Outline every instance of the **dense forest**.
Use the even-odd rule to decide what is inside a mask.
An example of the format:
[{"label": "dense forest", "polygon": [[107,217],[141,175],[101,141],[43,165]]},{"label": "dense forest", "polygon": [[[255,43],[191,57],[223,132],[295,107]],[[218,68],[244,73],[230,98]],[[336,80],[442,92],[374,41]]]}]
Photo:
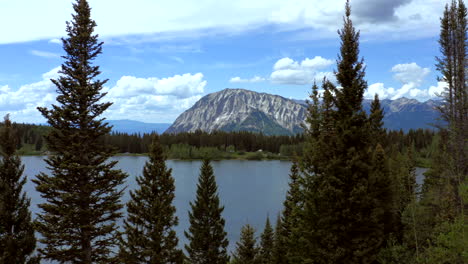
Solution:
[{"label": "dense forest", "polygon": [[[269,136],[244,132],[185,133],[174,135],[143,135],[111,134],[111,128],[100,117],[112,103],[106,101],[102,90],[106,80],[99,80],[100,68],[92,63],[102,52],[102,45],[94,31],[96,25],[87,0],[75,0],[73,20],[66,25],[67,37],[62,39],[65,55],[60,77],[53,80],[58,92],[57,104],[51,108],[38,107],[50,126],[14,125],[6,115],[0,134],[0,263],[38,263],[45,261],[64,263],[185,263],[207,264],[364,263],[422,263],[459,264],[468,263],[468,181],[468,92],[466,80],[468,58],[467,49],[467,10],[463,1],[452,1],[445,9],[441,17],[440,54],[436,59],[436,66],[446,87],[442,95],[443,102],[438,109],[447,125],[439,128],[437,133],[427,130],[418,130],[409,132],[387,131],[383,128],[383,113],[378,96],[374,98],[369,115],[362,108],[363,95],[367,87],[364,62],[359,53],[360,34],[353,25],[350,2],[346,2],[342,29],[338,31],[341,43],[335,72],[337,85],[326,79],[312,86],[304,135],[292,136]],[[240,241],[228,241],[222,203],[208,152],[198,153],[204,160],[200,170],[195,199],[190,204],[189,218],[190,226],[185,232],[188,243],[181,246],[173,228],[179,224],[174,204],[175,186],[171,169],[166,166],[167,157],[187,150],[191,153],[202,149],[224,151],[264,151],[286,155],[292,158],[288,189],[281,212],[273,224],[268,217],[260,236],[250,224],[242,227]],[[40,211],[33,219],[29,210],[30,200],[23,190],[26,180],[19,153],[27,147],[38,152],[47,151],[46,162],[51,173],[40,173],[32,180],[43,199],[39,205]],[[125,205],[121,203],[126,174],[115,168],[116,162],[108,159],[118,153],[147,153],[149,158],[137,180],[138,187],[130,193],[130,201]],[[423,159],[428,170],[422,187],[416,183],[415,169],[418,159]],[[226,252],[229,242],[236,244],[236,252]]]},{"label": "dense forest", "polygon": [[[294,136],[278,135],[274,136],[245,131],[233,132],[216,131],[210,133],[201,131],[172,134],[166,133],[159,135],[159,140],[169,159],[202,159],[206,157],[213,159],[240,158],[253,159],[289,159],[303,154],[305,134],[298,134]],[[427,167],[427,162],[435,151],[436,144],[434,144],[440,136],[435,127],[434,130],[424,129],[410,130],[406,133],[402,131],[384,131],[381,142],[385,149],[402,151],[406,148],[413,147],[419,167]],[[49,131],[50,127],[41,125],[19,124],[14,123],[13,128],[15,129],[18,143],[17,148],[19,154],[26,155],[43,155],[49,152],[43,138]],[[113,133],[103,136],[103,143],[111,145],[116,148],[120,154],[148,154],[154,134],[145,133],[141,134]],[[244,153],[246,152],[258,152],[256,153]]]},{"label": "dense forest", "polygon": [[[208,157],[212,159],[242,158],[249,159],[289,159],[303,154],[305,138],[304,134],[298,134],[294,136],[288,136],[282,135],[274,136],[245,131],[233,132],[216,131],[210,133],[201,131],[159,135],[159,139],[169,159],[202,159]],[[381,143],[387,151],[395,150],[402,151],[406,148],[412,147],[419,167],[427,167],[427,163],[435,151],[436,143],[440,136],[435,127],[434,130],[424,129],[410,130],[406,133],[402,131],[385,131],[381,136]],[[23,124],[12,123],[16,133],[18,155],[43,155],[49,153],[43,137],[49,132],[50,127],[41,125]],[[155,134],[138,134],[116,133],[112,132],[103,137],[103,143],[108,144],[116,148],[120,154],[148,154],[151,142]]]}]

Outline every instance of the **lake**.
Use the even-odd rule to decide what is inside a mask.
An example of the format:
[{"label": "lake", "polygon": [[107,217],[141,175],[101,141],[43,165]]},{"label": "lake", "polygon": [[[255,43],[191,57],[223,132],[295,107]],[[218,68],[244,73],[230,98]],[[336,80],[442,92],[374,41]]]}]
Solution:
[{"label": "lake", "polygon": [[[236,241],[238,241],[242,225],[248,223],[256,228],[258,237],[262,231],[267,215],[274,225],[276,218],[282,208],[282,204],[288,187],[288,176],[291,163],[287,161],[258,161],[224,160],[222,161],[213,161],[212,164],[217,181],[220,199],[225,208],[223,215],[226,221],[226,230],[230,244],[229,252],[234,250]],[[188,230],[189,223],[188,218],[189,202],[194,200],[201,161],[179,161],[169,160],[166,165],[173,169],[172,174],[175,179],[176,188],[174,204],[177,209],[177,215],[179,219],[179,224],[175,229],[179,238],[179,247],[188,242],[183,234],[184,230]],[[22,160],[25,167],[25,175],[29,178],[25,186],[25,190],[31,199],[31,210],[34,216],[38,211],[37,204],[43,201],[40,196],[35,190],[35,185],[30,181],[40,172],[46,172],[46,164],[43,160],[44,157],[34,156],[23,156]],[[137,188],[135,177],[140,175],[147,158],[142,156],[119,156],[112,159],[118,161],[117,168],[121,169],[129,175],[126,183],[128,187],[123,198],[124,203],[129,200],[128,190]],[[417,184],[422,184],[423,179],[422,174],[426,169],[417,168]]]},{"label": "lake", "polygon": [[[258,230],[257,236],[262,230],[268,214],[274,224],[277,215],[281,209],[288,185],[288,176],[291,162],[285,161],[255,161],[225,160],[223,161],[213,161],[212,164],[217,181],[220,200],[225,207],[223,215],[226,221],[226,229],[230,243],[229,252],[233,251],[240,234],[240,228],[248,222]],[[196,189],[201,161],[177,161],[169,160],[166,165],[173,169],[172,174],[175,179],[176,190],[174,204],[177,209],[177,215],[179,219],[179,224],[175,229],[179,238],[179,246],[184,245],[187,241],[182,232],[189,228],[188,212],[190,208],[189,202],[194,200],[196,195]],[[43,157],[35,156],[23,156],[22,160],[25,167],[25,174],[29,179],[24,188],[31,200],[31,210],[34,216],[39,210],[36,205],[43,201],[31,180],[37,173],[47,171]],[[137,188],[135,177],[141,174],[148,157],[136,156],[119,156],[112,159],[118,161],[117,169],[121,169],[129,175],[126,183],[128,187],[123,198],[124,203],[129,200],[128,190]]]}]

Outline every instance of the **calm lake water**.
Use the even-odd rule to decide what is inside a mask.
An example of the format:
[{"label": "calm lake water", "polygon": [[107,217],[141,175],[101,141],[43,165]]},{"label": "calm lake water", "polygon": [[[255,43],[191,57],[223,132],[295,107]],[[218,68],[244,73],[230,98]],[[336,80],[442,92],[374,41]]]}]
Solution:
[{"label": "calm lake water", "polygon": [[[248,223],[255,227],[258,237],[263,229],[267,214],[274,225],[276,218],[281,209],[288,185],[288,176],[291,162],[285,161],[253,161],[225,160],[223,161],[213,161],[212,164],[217,181],[220,199],[225,208],[223,216],[226,220],[226,229],[230,243],[229,252],[234,251],[235,243],[239,238],[240,229],[244,224]],[[176,189],[176,195],[174,203],[177,209],[177,215],[179,219],[179,224],[175,229],[179,238],[179,247],[188,242],[183,234],[184,230],[188,230],[189,223],[188,218],[189,202],[194,200],[201,161],[171,161],[167,162],[168,167],[173,169],[172,174],[175,179]],[[25,174],[28,178],[25,190],[31,199],[31,210],[34,216],[39,211],[37,205],[43,201],[31,180],[40,172],[47,172],[46,165],[42,157],[34,156],[23,156],[22,160],[25,166]],[[128,191],[137,188],[135,177],[141,174],[144,165],[148,157],[120,156],[112,158],[118,161],[117,169],[121,169],[129,175],[126,183],[127,189],[122,201],[126,203],[129,199]],[[426,169],[417,168],[417,184],[422,184],[423,179],[422,174]]]}]

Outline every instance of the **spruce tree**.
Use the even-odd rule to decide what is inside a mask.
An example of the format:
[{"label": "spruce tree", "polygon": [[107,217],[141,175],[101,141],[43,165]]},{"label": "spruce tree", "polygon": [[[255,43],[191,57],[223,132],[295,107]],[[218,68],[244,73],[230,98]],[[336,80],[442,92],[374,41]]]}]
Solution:
[{"label": "spruce tree", "polygon": [[255,229],[251,225],[247,224],[242,227],[241,232],[240,240],[236,244],[236,250],[233,257],[233,264],[260,264],[261,262],[259,256],[259,249],[257,246],[257,241],[255,237]]},{"label": "spruce tree", "polygon": [[273,263],[278,264],[286,264],[288,263],[286,253],[287,255],[287,247],[285,239],[283,233],[281,216],[279,213],[278,215],[275,228],[274,240],[273,257]]},{"label": "spruce tree", "polygon": [[374,142],[376,144],[380,143],[381,144],[384,142],[378,142],[380,139],[380,141],[384,139],[385,133],[385,129],[383,128],[384,122],[383,124],[384,113],[382,108],[380,102],[379,98],[377,94],[375,94],[374,99],[371,104],[369,119],[370,126],[371,132],[371,138]]},{"label": "spruce tree", "polygon": [[143,170],[143,175],[136,178],[138,185],[138,189],[130,192],[131,199],[127,204],[128,217],[124,222],[124,237],[121,241],[120,252],[120,262],[125,263],[152,263],[156,264],[171,263],[183,263],[183,254],[181,250],[177,248],[178,240],[173,229],[178,223],[178,219],[175,215],[176,209],[173,205],[175,188],[174,179],[171,175],[172,170],[167,168],[165,163],[166,158],[163,152],[163,148],[159,142],[159,136],[155,135],[150,147],[149,160],[146,164]]},{"label": "spruce tree", "polygon": [[367,86],[363,60],[359,58],[359,33],[355,29],[351,20],[351,8],[347,0],[343,27],[339,32],[341,40],[340,54],[337,61],[337,70],[335,74],[340,87],[335,87],[331,82],[322,83],[324,90],[322,104],[312,104],[311,110],[318,110],[318,113],[309,110],[309,124],[315,137],[308,137],[309,144],[314,147],[307,150],[303,162],[305,178],[305,198],[304,211],[301,217],[302,240],[305,244],[301,261],[321,263],[371,263],[375,261],[377,252],[384,244],[385,239],[384,220],[385,210],[383,204],[387,197],[382,197],[389,187],[380,185],[378,175],[374,170],[372,154],[374,148],[370,137],[371,131],[369,119],[362,107],[363,96]]},{"label": "spruce tree", "polygon": [[260,263],[265,264],[274,264],[273,260],[274,242],[274,232],[272,227],[270,223],[269,217],[267,217],[263,233],[261,234],[259,258],[260,258]]},{"label": "spruce tree", "polygon": [[34,181],[45,202],[39,205],[41,211],[38,215],[36,222],[37,229],[41,234],[40,242],[45,246],[38,250],[44,258],[62,263],[108,263],[112,261],[117,243],[117,230],[116,221],[122,216],[120,200],[123,191],[120,187],[127,175],[114,167],[118,161],[108,161],[116,152],[114,148],[103,143],[103,137],[110,132],[111,128],[101,116],[112,104],[103,101],[105,93],[100,92],[107,80],[98,80],[99,68],[92,63],[102,51],[103,43],[98,41],[98,35],[94,33],[96,22],[89,17],[91,10],[86,0],[77,0],[73,5],[74,12],[72,21],[66,24],[67,37],[62,39],[64,49],[66,53],[60,72],[60,78],[51,80],[56,86],[58,94],[57,99],[58,105],[53,105],[51,109],[41,107],[37,108],[47,120],[52,129],[45,138],[48,148],[52,154],[46,160],[51,174],[40,173]]},{"label": "spruce tree", "polygon": [[31,213],[29,209],[30,204],[30,200],[23,191],[23,187],[27,180],[23,175],[24,167],[21,163],[20,157],[16,154],[17,137],[12,127],[12,123],[6,115],[3,126],[0,131],[0,154],[2,158],[0,161],[0,264],[6,264],[13,263],[18,264],[39,262],[32,255],[36,247],[36,240],[31,219]]},{"label": "spruce tree", "polygon": [[299,173],[299,165],[296,159],[293,159],[289,176],[289,186],[283,206],[282,217],[279,229],[280,230],[279,234],[281,242],[284,243],[286,252],[285,253],[289,263],[294,263],[297,261],[300,254],[298,245],[301,231],[299,225],[300,214],[303,208],[303,202],[304,198],[302,192],[303,188],[301,188],[303,181]]},{"label": "spruce tree", "polygon": [[446,126],[440,128],[447,131],[448,139],[445,141],[440,142],[446,145],[448,162],[447,172],[444,179],[451,184],[456,198],[456,208],[459,214],[463,213],[465,209],[462,204],[462,200],[458,192],[458,188],[464,181],[468,172],[468,100],[467,71],[468,61],[467,8],[462,0],[457,1],[453,0],[451,4],[447,4],[441,21],[441,29],[439,41],[441,56],[436,58],[437,62],[436,66],[438,71],[443,75],[438,80],[445,82],[446,85],[442,94],[443,103],[438,109],[441,114],[442,119],[446,122]]},{"label": "spruce tree", "polygon": [[202,164],[197,189],[195,201],[190,203],[191,209],[189,216],[190,225],[189,230],[185,234],[189,241],[189,244],[185,246],[189,263],[196,264],[225,264],[229,262],[229,257],[227,253],[228,240],[227,239],[227,234],[224,229],[225,225],[225,221],[222,215],[224,207],[220,205],[220,201],[217,192],[217,186],[212,167],[209,160],[205,159]]}]

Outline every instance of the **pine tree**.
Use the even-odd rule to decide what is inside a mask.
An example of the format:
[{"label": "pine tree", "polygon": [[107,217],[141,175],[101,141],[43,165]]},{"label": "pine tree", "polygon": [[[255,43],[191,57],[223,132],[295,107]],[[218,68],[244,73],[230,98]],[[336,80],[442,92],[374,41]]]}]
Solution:
[{"label": "pine tree", "polygon": [[379,144],[378,143],[382,144],[384,142],[378,142],[378,140],[382,140],[384,138],[385,134],[385,129],[383,128],[384,122],[383,124],[384,113],[380,103],[379,97],[376,93],[373,102],[372,100],[370,111],[369,120],[371,132],[371,139],[375,141],[375,144]]},{"label": "pine tree", "polygon": [[197,185],[197,193],[195,201],[190,203],[191,209],[189,216],[190,226],[188,232],[184,233],[190,243],[184,247],[188,254],[188,261],[193,264],[224,264],[228,263],[229,259],[227,252],[228,241],[227,234],[224,229],[225,221],[221,214],[225,208],[221,206],[217,191],[217,186],[212,167],[209,160],[205,159],[201,167],[201,172],[199,177],[199,181]]},{"label": "pine tree", "polygon": [[171,175],[172,170],[167,168],[165,163],[166,158],[163,153],[163,149],[159,141],[159,136],[155,135],[149,153],[149,160],[146,164],[143,170],[143,175],[136,178],[139,188],[134,191],[130,191],[131,200],[127,204],[128,217],[124,222],[124,232],[126,239],[121,239],[120,262],[125,263],[152,263],[156,264],[169,263],[183,263],[183,254],[181,250],[177,248],[178,240],[173,229],[178,223],[178,219],[175,215],[176,209],[173,205],[174,195],[175,190],[174,179]]},{"label": "pine tree", "polygon": [[375,261],[377,253],[384,244],[385,240],[384,218],[385,210],[382,203],[389,197],[382,197],[383,193],[387,192],[388,186],[383,187],[379,183],[380,179],[375,171],[372,156],[374,147],[370,138],[371,131],[369,119],[361,107],[367,84],[364,79],[365,73],[363,60],[359,60],[359,33],[355,29],[351,20],[351,8],[347,0],[343,27],[339,32],[341,43],[340,55],[337,60],[338,68],[335,74],[340,87],[335,87],[331,82],[323,82],[323,102],[311,108],[318,109],[319,113],[309,112],[309,124],[317,129],[314,137],[308,137],[309,144],[314,147],[307,150],[303,159],[305,199],[304,211],[301,217],[301,224],[303,247],[301,261],[319,263],[371,263]]},{"label": "pine tree", "polygon": [[373,153],[373,166],[371,176],[370,178],[371,184],[375,186],[374,190],[379,192],[371,195],[376,197],[380,197],[379,202],[380,202],[379,209],[383,210],[378,215],[383,215],[384,231],[387,239],[389,238],[399,231],[397,228],[400,223],[400,215],[396,213],[393,206],[394,204],[394,197],[392,191],[392,181],[390,177],[389,170],[387,163],[387,159],[383,148],[378,142]]},{"label": "pine tree", "polygon": [[467,10],[463,0],[458,1],[453,0],[450,6],[447,3],[441,22],[441,31],[439,40],[441,56],[436,58],[437,62],[436,66],[442,75],[439,80],[445,82],[446,86],[444,91],[441,95],[443,102],[439,108],[442,118],[448,126],[440,129],[447,130],[448,136],[447,140],[440,143],[446,144],[448,163],[446,177],[446,181],[452,185],[450,188],[454,190],[457,201],[456,208],[460,214],[464,211],[460,195],[458,193],[458,186],[462,184],[468,174],[468,94],[466,70],[468,62]]},{"label": "pine tree", "polygon": [[4,121],[4,126],[0,132],[0,154],[3,158],[0,161],[0,264],[19,263],[35,263],[39,261],[32,255],[36,247],[36,240],[31,219],[31,213],[29,209],[30,204],[30,200],[23,191],[23,187],[27,180],[23,175],[24,168],[18,155],[16,154],[17,138],[13,129],[12,124],[7,114]]},{"label": "pine tree", "polygon": [[265,264],[273,264],[274,262],[273,256],[274,246],[274,232],[272,227],[270,223],[269,217],[267,217],[263,233],[261,234],[260,247],[259,257],[260,259],[260,263]]},{"label": "pine tree", "polygon": [[66,29],[68,37],[62,39],[64,49],[66,53],[60,72],[61,76],[57,79],[51,80],[57,88],[59,105],[53,105],[51,109],[38,108],[51,126],[51,130],[45,139],[49,149],[53,154],[46,159],[51,174],[40,173],[34,181],[45,202],[39,205],[41,210],[36,221],[37,229],[41,234],[40,242],[45,246],[38,250],[45,259],[61,262],[80,263],[108,263],[112,261],[117,243],[117,230],[116,221],[122,216],[120,200],[123,190],[119,189],[127,175],[113,168],[118,161],[108,161],[116,152],[114,148],[102,143],[104,137],[112,128],[100,117],[111,104],[102,102],[105,93],[100,93],[107,80],[96,80],[100,73],[99,66],[93,65],[93,61],[102,51],[103,42],[98,42],[98,35],[94,33],[95,21],[90,18],[91,10],[86,0],[77,0],[73,5],[75,13],[71,22],[67,23]]},{"label": "pine tree", "polygon": [[298,162],[294,159],[291,166],[289,177],[289,188],[287,192],[282,213],[281,225],[279,235],[286,248],[286,252],[285,253],[289,263],[294,263],[297,261],[300,254],[298,245],[301,231],[300,232],[299,222],[300,214],[303,208],[303,202],[304,198],[302,194],[301,184],[303,184],[302,179],[299,174],[299,167]]},{"label": "pine tree", "polygon": [[240,240],[236,244],[236,250],[233,257],[233,264],[257,264],[261,263],[259,256],[259,250],[257,246],[257,241],[255,237],[255,229],[251,225],[247,224],[242,227],[241,232]]},{"label": "pine tree", "polygon": [[282,232],[283,232],[281,216],[279,213],[278,215],[275,228],[274,240],[273,257],[273,263],[278,264],[286,264],[288,263],[286,253],[287,255],[287,247],[286,243],[285,238]]}]

